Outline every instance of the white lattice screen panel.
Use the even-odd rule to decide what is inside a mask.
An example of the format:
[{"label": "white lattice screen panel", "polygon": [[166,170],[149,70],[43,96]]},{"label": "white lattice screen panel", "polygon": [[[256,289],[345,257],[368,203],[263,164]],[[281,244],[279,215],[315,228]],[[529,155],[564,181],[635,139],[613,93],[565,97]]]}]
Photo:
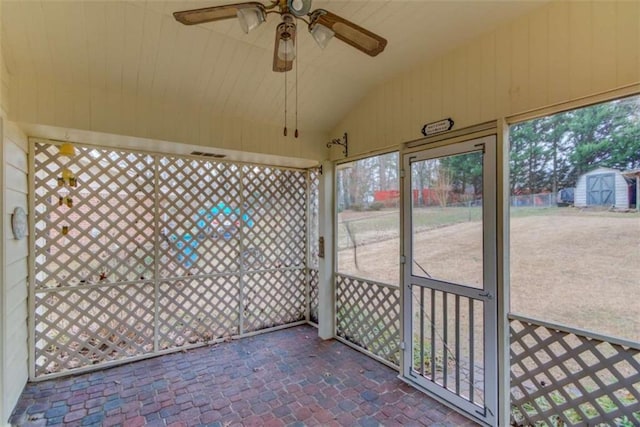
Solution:
[{"label": "white lattice screen panel", "polygon": [[305,319],[307,307],[307,222],[309,217],[307,171],[221,162],[177,156],[152,155],[76,145],[74,157],[62,157],[56,144],[34,143],[33,156],[34,177],[35,269],[31,294],[35,304],[35,376],[45,376],[175,348],[186,348],[219,339]]},{"label": "white lattice screen panel", "polygon": [[234,164],[214,162],[178,157],[162,157],[159,162],[159,198],[160,210],[159,214],[161,243],[160,248],[160,277],[178,277],[188,275],[203,275],[227,272],[237,272],[240,268],[240,227],[247,222],[250,209],[242,209],[240,167]]},{"label": "white lattice screen panel", "polygon": [[309,170],[309,223],[308,227],[309,231],[309,259],[308,282],[309,320],[318,325],[319,285],[319,197],[320,170],[316,168]]},{"label": "white lattice screen panel", "polygon": [[243,193],[246,205],[251,207],[250,215],[251,223],[243,225],[243,234],[244,260],[247,270],[260,270],[277,268],[302,267],[306,265],[306,173],[298,171],[259,166],[243,166]]},{"label": "white lattice screen panel", "polygon": [[608,340],[579,331],[573,331],[559,325],[554,325],[510,314],[511,356],[511,393],[512,415],[516,422],[537,425],[555,426],[561,423],[565,425],[596,425],[603,423],[622,425],[623,420],[629,425],[640,425],[640,348],[612,339]]},{"label": "white lattice screen panel", "polygon": [[159,349],[164,350],[168,348],[210,341],[239,334],[240,281],[237,275],[219,276],[194,279],[190,278],[161,282],[159,289],[158,331]]},{"label": "white lattice screen panel", "polygon": [[153,351],[154,321],[154,285],[148,282],[129,286],[98,286],[39,293],[35,295],[36,318],[35,325],[36,374],[41,375],[93,365],[102,362],[127,358]]},{"label": "white lattice screen panel", "polygon": [[[35,285],[37,289],[53,288],[92,284],[146,280],[153,279],[154,249],[154,158],[148,155],[83,147],[76,147],[76,155],[71,158],[59,156],[56,145],[35,143],[35,254],[36,270]],[[67,169],[76,179],[76,186],[62,184],[58,181],[63,175],[63,169]]]},{"label": "white lattice screen panel", "polygon": [[319,192],[320,174],[319,169],[311,169],[309,172],[309,240],[310,244],[309,253],[310,258],[309,263],[309,268],[314,269],[319,269],[319,213]]},{"label": "white lattice screen panel", "polygon": [[317,269],[310,269],[309,272],[309,320],[314,323],[318,324],[319,296],[319,273]]},{"label": "white lattice screen panel", "polygon": [[293,270],[278,270],[250,273],[246,274],[243,290],[244,323],[243,330],[249,332],[304,320],[306,316],[305,281],[305,273],[303,268]]},{"label": "white lattice screen panel", "polygon": [[399,365],[400,319],[400,292],[398,287],[378,283],[336,273],[336,295],[337,335],[396,365]]}]

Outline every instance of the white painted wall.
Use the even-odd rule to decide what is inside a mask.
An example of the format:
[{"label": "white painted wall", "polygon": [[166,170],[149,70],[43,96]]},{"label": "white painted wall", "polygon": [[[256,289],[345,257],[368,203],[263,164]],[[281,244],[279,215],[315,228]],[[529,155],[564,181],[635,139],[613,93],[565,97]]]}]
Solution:
[{"label": "white painted wall", "polygon": [[3,327],[2,332],[3,366],[2,389],[3,411],[3,420],[7,420],[17,401],[28,379],[28,309],[27,305],[28,287],[28,238],[15,240],[11,228],[11,216],[15,207],[21,207],[28,212],[27,195],[28,191],[27,176],[27,153],[28,149],[27,138],[14,123],[4,119],[2,144],[3,156],[3,179],[2,188],[4,203],[2,221],[2,242],[4,254],[2,268]]},{"label": "white painted wall", "polygon": [[580,176],[577,181],[574,193],[574,205],[577,207],[583,207],[587,206],[587,177],[594,175],[612,173],[614,174],[615,182],[615,207],[621,209],[625,209],[629,208],[629,200],[628,186],[627,182],[618,170],[609,168],[598,168]]},{"label": "white painted wall", "polygon": [[[549,106],[640,82],[640,1],[596,1],[576,2],[554,1],[467,43],[433,60],[423,63],[385,83],[368,94],[331,133],[331,137],[340,137],[346,130],[349,135],[349,153],[355,155],[392,146],[422,137],[420,130],[424,124],[449,117],[454,120],[456,129]],[[332,158],[341,158],[338,148],[332,150]]]},{"label": "white painted wall", "polygon": [[[5,286],[4,271],[5,260],[4,253],[4,244],[0,243],[0,264],[3,268],[0,274],[0,332],[4,333],[5,317],[5,301],[4,290]],[[4,120],[3,116],[0,116],[0,140],[2,144],[0,147],[0,189],[4,189],[4,141],[2,141]],[[4,371],[5,349],[3,339],[0,339],[0,391],[4,390]],[[4,219],[5,205],[3,194],[0,198],[0,223],[0,238],[4,242]],[[0,398],[0,425],[7,420],[4,407],[4,398]]]},{"label": "white painted wall", "polygon": [[[27,323],[28,267],[27,259],[28,253],[27,238],[18,241],[13,238],[11,226],[11,213],[15,207],[20,206],[28,212],[27,205],[27,139],[25,133],[21,132],[16,124],[9,121],[8,117],[9,109],[9,75],[6,68],[3,56],[0,51],[0,188],[2,192],[0,199],[0,375],[0,425],[8,425],[8,419],[28,379],[28,327]],[[0,22],[2,14],[2,2],[0,2]]]}]

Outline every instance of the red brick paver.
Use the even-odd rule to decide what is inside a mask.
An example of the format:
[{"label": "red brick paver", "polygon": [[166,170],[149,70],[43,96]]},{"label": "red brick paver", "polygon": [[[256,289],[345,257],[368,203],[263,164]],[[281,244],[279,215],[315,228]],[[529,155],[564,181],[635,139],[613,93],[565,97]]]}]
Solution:
[{"label": "red brick paver", "polygon": [[11,419],[12,424],[20,426],[53,425],[103,426],[230,426],[401,426],[471,426],[475,424],[397,379],[397,372],[334,340],[321,341],[313,327],[300,326],[230,342],[167,355],[95,372],[30,384],[25,389]]}]

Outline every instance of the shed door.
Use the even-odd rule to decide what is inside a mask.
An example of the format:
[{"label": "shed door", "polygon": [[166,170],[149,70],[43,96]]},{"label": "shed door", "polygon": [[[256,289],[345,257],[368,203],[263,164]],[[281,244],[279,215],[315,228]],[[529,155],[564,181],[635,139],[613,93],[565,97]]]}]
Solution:
[{"label": "shed door", "polygon": [[612,172],[608,174],[602,174],[587,176],[587,205],[615,205],[615,176]]}]

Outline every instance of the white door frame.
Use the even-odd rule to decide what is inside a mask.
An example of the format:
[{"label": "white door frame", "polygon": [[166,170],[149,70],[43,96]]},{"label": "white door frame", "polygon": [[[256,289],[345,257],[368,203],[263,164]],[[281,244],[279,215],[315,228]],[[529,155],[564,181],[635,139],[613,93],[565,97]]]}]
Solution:
[{"label": "white door frame", "polygon": [[[497,225],[497,135],[493,134],[484,137],[457,138],[449,144],[446,143],[433,148],[426,147],[419,151],[402,154],[403,182],[403,252],[406,260],[403,267],[403,290],[402,295],[403,327],[402,338],[404,351],[401,375],[402,379],[425,391],[442,402],[460,411],[476,421],[486,425],[498,425],[498,319],[497,278],[498,280]],[[436,280],[426,279],[412,275],[413,244],[412,237],[412,196],[411,163],[418,161],[483,150],[483,281],[484,289],[477,289]],[[484,308],[484,408],[480,408],[475,404],[433,382],[412,373],[413,342],[412,333],[412,288],[414,284],[461,295],[483,302]]]}]

